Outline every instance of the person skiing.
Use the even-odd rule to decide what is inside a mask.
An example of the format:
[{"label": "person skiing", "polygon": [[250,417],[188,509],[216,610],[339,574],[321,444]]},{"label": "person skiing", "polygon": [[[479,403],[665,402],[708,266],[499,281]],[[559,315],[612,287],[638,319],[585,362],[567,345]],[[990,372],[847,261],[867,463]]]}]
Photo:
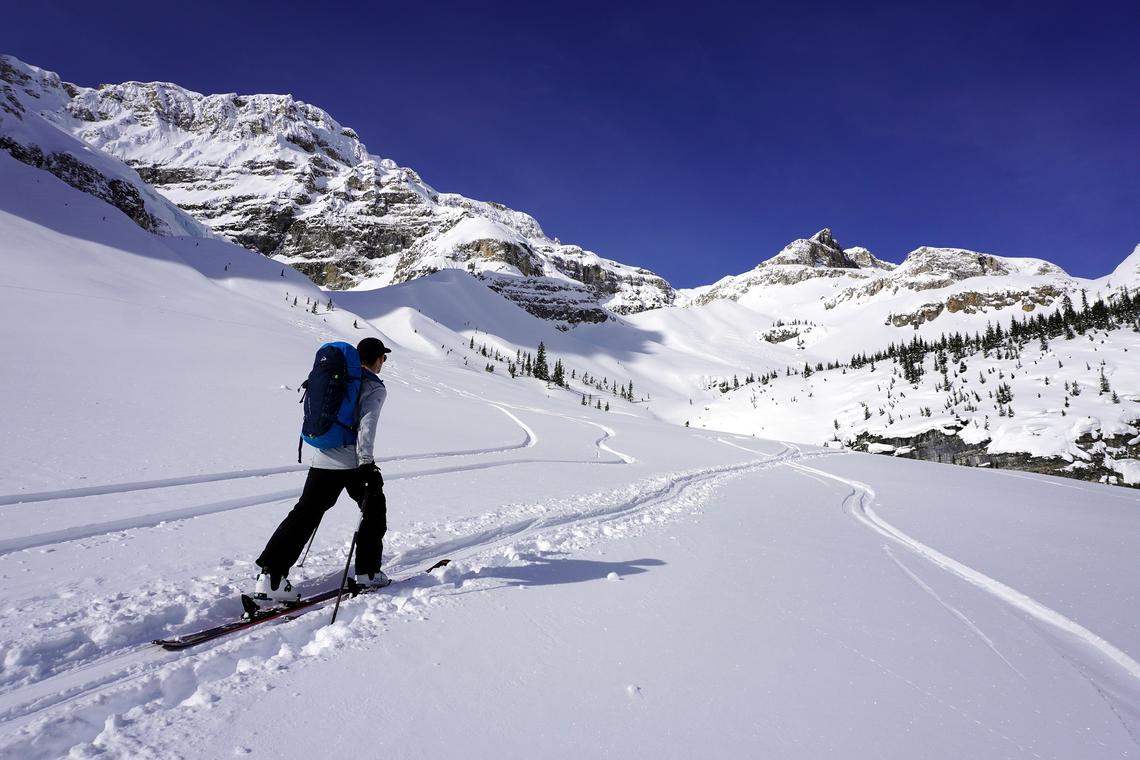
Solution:
[{"label": "person skiing", "polygon": [[355,443],[327,449],[318,449],[313,458],[300,499],[276,529],[256,561],[260,571],[255,583],[253,598],[280,601],[297,601],[300,595],[293,588],[288,578],[288,572],[315,531],[326,511],[336,503],[342,491],[346,490],[362,511],[357,542],[355,566],[357,582],[362,586],[383,587],[392,582],[381,570],[383,539],[386,532],[386,500],[381,472],[375,463],[373,452],[379,416],[387,395],[384,383],[378,376],[390,351],[380,339],[366,336],[357,345],[362,372]]}]

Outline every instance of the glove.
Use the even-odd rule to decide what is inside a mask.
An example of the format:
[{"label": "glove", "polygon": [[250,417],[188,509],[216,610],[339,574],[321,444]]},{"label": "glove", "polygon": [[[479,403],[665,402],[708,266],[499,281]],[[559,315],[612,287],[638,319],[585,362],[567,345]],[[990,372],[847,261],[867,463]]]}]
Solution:
[{"label": "glove", "polygon": [[378,486],[382,487],[383,483],[381,472],[374,462],[361,465],[356,468],[355,472],[363,489],[361,500],[357,502],[358,507],[363,511],[368,498]]},{"label": "glove", "polygon": [[382,482],[382,475],[377,465],[373,461],[359,466],[356,470],[362,482],[369,485],[377,481]]}]

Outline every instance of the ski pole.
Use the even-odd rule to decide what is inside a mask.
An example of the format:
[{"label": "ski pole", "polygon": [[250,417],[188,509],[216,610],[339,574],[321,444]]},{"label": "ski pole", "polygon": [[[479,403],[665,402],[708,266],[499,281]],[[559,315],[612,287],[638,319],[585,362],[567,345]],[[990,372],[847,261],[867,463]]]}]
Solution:
[{"label": "ski pole", "polygon": [[303,567],[308,554],[314,541],[317,530],[320,527],[318,522],[318,526],[314,528],[313,532],[303,555],[300,561],[297,565],[297,567]]},{"label": "ski pole", "polygon": [[357,541],[359,529],[359,524],[357,530],[354,532],[346,564],[339,589],[330,625],[335,623],[336,618],[344,591],[350,565]]},{"label": "ski pole", "polygon": [[[356,529],[353,535],[352,540],[340,586],[339,587],[336,601],[330,625],[335,623],[336,618],[347,581],[349,569],[357,542],[359,530],[363,520],[363,502],[362,505],[362,513]],[[366,502],[367,496],[362,501]]]}]

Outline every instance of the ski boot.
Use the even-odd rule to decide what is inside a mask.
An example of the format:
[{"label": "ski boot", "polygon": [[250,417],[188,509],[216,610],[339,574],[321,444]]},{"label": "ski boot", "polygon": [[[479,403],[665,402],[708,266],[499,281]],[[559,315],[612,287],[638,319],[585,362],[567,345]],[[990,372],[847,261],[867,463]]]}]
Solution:
[{"label": "ski boot", "polygon": [[272,573],[263,568],[256,580],[253,594],[250,597],[256,601],[297,602],[300,598],[300,593],[294,590],[290,582],[286,576]]}]

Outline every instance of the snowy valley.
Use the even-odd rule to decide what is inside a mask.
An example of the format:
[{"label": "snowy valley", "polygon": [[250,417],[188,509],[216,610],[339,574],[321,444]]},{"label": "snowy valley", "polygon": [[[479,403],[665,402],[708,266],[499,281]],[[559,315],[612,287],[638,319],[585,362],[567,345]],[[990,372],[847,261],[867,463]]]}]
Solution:
[{"label": "snowy valley", "polygon": [[[1021,468],[1122,485],[1140,485],[1136,444],[1140,406],[1134,367],[1124,354],[1136,347],[1137,313],[1128,290],[1140,286],[1140,246],[1108,276],[1095,280],[1077,279],[1045,260],[1008,258],[953,248],[918,247],[899,265],[881,260],[864,247],[842,247],[828,228],[792,243],[751,270],[696,289],[676,290],[651,273],[550,240],[533,217],[501,206],[432,190],[415,172],[368,153],[355,134],[320,109],[285,96],[200,95],[168,83],[132,83],[85,88],[65,83],[56,75],[6,56],[0,63],[0,140],[12,155],[120,206],[143,226],[161,233],[226,238],[299,270],[330,291],[322,303],[354,306],[378,288],[454,270],[475,274],[488,289],[568,334],[564,337],[491,335],[488,345],[499,372],[544,341],[551,348],[592,357],[596,363],[570,368],[571,380],[586,372],[593,382],[570,384],[589,397],[623,395],[632,383],[631,401],[653,402],[654,414],[668,421],[758,435],[780,435],[817,445],[832,442],[864,450],[964,464]],[[892,345],[935,342],[1007,328],[1012,321],[1050,317],[1068,304],[1117,304],[1105,350],[1085,332],[1071,349],[1055,343],[1050,361],[1072,358],[1067,371],[1037,379],[1066,389],[1061,399],[1037,389],[1019,395],[1014,417],[992,401],[993,388],[976,388],[969,410],[961,397],[934,416],[953,394],[948,380],[928,371],[899,396],[890,381],[829,383],[828,374],[800,383],[803,367],[852,369],[852,356],[887,352]],[[1071,386],[1101,389],[1108,377],[1112,403],[1065,407]],[[749,391],[743,404],[734,389],[746,378],[788,376],[781,392]],[[1000,359],[989,345],[979,372],[1016,376],[1018,362]],[[985,432],[949,443],[944,440],[966,427]],[[840,384],[859,393],[826,392]],[[902,372],[892,351],[890,372]],[[866,417],[868,407],[887,424]]]},{"label": "snowy valley", "polygon": [[[657,276],[554,241],[524,214],[433,191],[411,171],[383,163],[323,112],[296,102],[280,113],[292,135],[325,140],[324,156],[253,178],[245,166],[281,135],[242,114],[259,96],[211,102],[221,121],[257,137],[236,153],[197,120],[208,99],[164,86],[77,88],[7,57],[0,70],[0,252],[5,264],[0,341],[14,371],[6,372],[0,542],[0,754],[17,758],[370,756],[431,757],[458,750],[471,757],[1134,757],[1140,750],[1140,618],[1138,466],[1140,341],[1131,293],[1140,283],[1140,248],[1102,280],[1075,279],[1048,262],[921,247],[898,266],[837,242],[828,229],[796,242],[750,271],[695,290],[675,291]],[[239,616],[260,544],[297,498],[307,465],[296,463],[299,388],[319,343],[374,335],[392,347],[378,452],[390,503],[384,567],[402,583],[344,603],[335,626],[322,608],[183,652],[166,652],[148,643]],[[295,580],[306,592],[336,585],[358,512],[345,497],[326,517]],[[264,247],[240,236],[256,213],[294,206],[290,223]],[[332,262],[319,259],[341,213],[359,236]],[[405,229],[423,228],[382,256],[364,255],[361,241]],[[300,170],[323,192],[300,211]],[[922,456],[989,465],[983,470],[907,459]],[[149,115],[183,113],[180,132]],[[1068,479],[997,467],[1066,471]],[[294,113],[325,131],[299,133]],[[139,124],[163,134],[138,140]],[[405,244],[416,259],[399,271]],[[280,191],[280,208],[259,200]]]}]

